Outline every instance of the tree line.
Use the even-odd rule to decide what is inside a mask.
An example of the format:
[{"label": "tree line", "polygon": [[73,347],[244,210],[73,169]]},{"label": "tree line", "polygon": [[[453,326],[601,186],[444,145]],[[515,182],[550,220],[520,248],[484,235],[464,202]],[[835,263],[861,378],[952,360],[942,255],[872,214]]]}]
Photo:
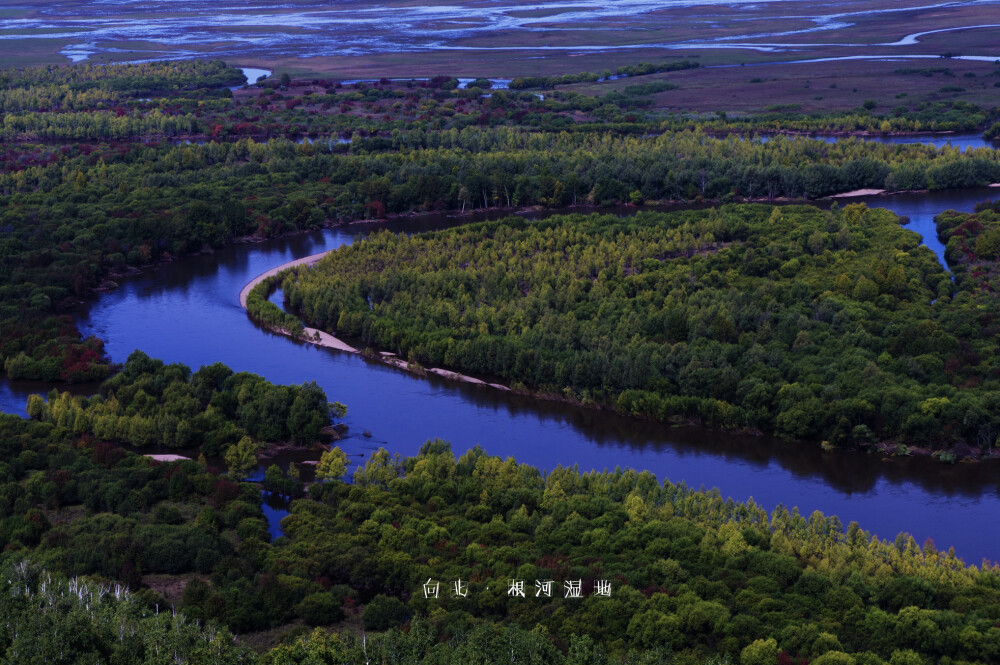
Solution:
[{"label": "tree line", "polygon": [[102,384],[100,393],[90,398],[52,391],[47,401],[37,394],[30,397],[26,408],[30,418],[59,425],[77,434],[92,434],[102,440],[139,447],[200,448],[206,455],[218,455],[247,435],[260,442],[290,441],[301,446],[320,442],[322,430],[331,424],[333,414],[342,411],[342,405],[328,403],[325,393],[313,381],[299,386],[277,386],[256,375],[245,372],[237,373],[219,362],[193,372],[182,364],[167,365],[135,350],[117,373]]}]

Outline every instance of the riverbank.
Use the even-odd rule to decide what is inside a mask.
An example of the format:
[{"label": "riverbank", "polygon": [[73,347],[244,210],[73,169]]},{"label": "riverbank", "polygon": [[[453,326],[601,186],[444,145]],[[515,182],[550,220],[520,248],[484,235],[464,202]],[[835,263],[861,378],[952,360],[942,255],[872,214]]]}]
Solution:
[{"label": "riverbank", "polygon": [[886,194],[886,189],[858,189],[855,190],[829,196],[828,198],[849,198],[865,196],[873,196]]},{"label": "riverbank", "polygon": [[[503,391],[511,391],[509,387],[496,383],[491,383],[478,378],[441,368],[424,368],[417,364],[406,361],[389,352],[382,352],[373,355],[365,354],[369,358],[400,369],[417,374],[431,373],[446,379],[476,385],[486,386]],[[361,351],[342,340],[322,330],[303,326],[303,334],[299,336],[292,335],[289,331],[273,326],[264,326],[269,330],[314,345],[360,355]],[[301,266],[309,266],[318,262],[334,249],[287,262],[259,275],[245,285],[239,293],[240,306],[247,311],[247,300],[251,291],[265,281],[286,271]]]},{"label": "riverbank", "polygon": [[[364,226],[402,221],[412,221],[418,223],[437,219],[460,220],[470,223],[496,221],[508,216],[521,216],[531,219],[541,219],[554,215],[577,214],[598,214],[633,215],[641,211],[666,212],[707,208],[731,204],[791,205],[810,205],[822,208],[831,205],[835,199],[862,197],[890,197],[900,195],[955,191],[950,189],[928,190],[895,190],[867,188],[847,191],[815,198],[778,196],[774,197],[697,197],[691,200],[673,199],[648,200],[638,204],[625,202],[612,205],[599,205],[588,203],[578,203],[552,208],[540,205],[522,206],[499,206],[466,210],[414,211],[387,214],[377,218],[368,218],[328,224],[329,228]],[[1000,188],[1000,183],[985,185],[985,187]]]}]

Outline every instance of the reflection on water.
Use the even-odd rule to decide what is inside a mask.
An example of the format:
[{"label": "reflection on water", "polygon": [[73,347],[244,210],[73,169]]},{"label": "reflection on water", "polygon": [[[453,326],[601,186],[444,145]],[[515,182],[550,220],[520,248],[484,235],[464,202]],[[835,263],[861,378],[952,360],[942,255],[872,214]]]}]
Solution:
[{"label": "reflection on water", "polygon": [[936,148],[953,147],[963,152],[970,149],[988,148],[993,149],[1000,147],[1000,141],[988,141],[984,139],[981,133],[966,133],[958,134],[938,133],[940,134],[876,137],[869,137],[865,140],[874,140],[881,143],[894,144],[916,144],[929,145]]},{"label": "reflection on water", "polygon": [[247,85],[252,85],[259,81],[260,79],[269,77],[272,72],[266,69],[249,67],[239,67],[240,71],[243,73],[247,80]]},{"label": "reflection on water", "polygon": [[944,256],[945,247],[938,239],[934,222],[934,217],[943,211],[951,209],[963,212],[973,212],[975,204],[1000,194],[1000,189],[990,188],[977,188],[968,190],[955,190],[924,192],[902,193],[888,195],[860,197],[847,200],[854,202],[863,202],[872,207],[886,208],[910,219],[906,228],[920,234],[924,244],[934,251],[942,265],[947,268]]},{"label": "reflection on water", "polygon": [[290,499],[282,495],[266,491],[262,491],[262,509],[268,524],[268,529],[271,541],[284,535],[280,525],[281,520],[290,514]]},{"label": "reflection on water", "polygon": [[9,380],[4,373],[0,372],[0,412],[11,413],[24,416],[28,397],[32,394],[47,394],[53,387],[61,392],[68,392],[74,395],[92,395],[98,390],[99,383],[65,384],[53,384],[42,381]]},{"label": "reflection on water", "polygon": [[[835,143],[849,139],[893,145],[922,145],[931,146],[937,149],[948,147],[956,148],[961,152],[979,148],[995,149],[1000,148],[1000,141],[988,141],[984,139],[981,133],[944,133],[897,135],[861,135],[851,136],[817,133],[806,135],[810,138],[821,140],[828,143]],[[766,143],[773,135],[761,135],[760,140]]]},{"label": "reflection on water", "polygon": [[[247,482],[262,482],[267,468],[272,465],[277,465],[286,476],[290,466],[297,465],[303,483],[311,483],[315,477],[315,466],[310,463],[317,459],[318,453],[313,451],[293,450],[284,452],[269,458],[262,459],[253,473],[247,477]],[[262,489],[262,510],[268,525],[268,531],[272,541],[284,535],[281,525],[281,520],[290,514],[291,497]],[[225,465],[220,458],[208,459],[208,467],[217,472],[225,472]],[[198,452],[194,450],[185,453],[192,456],[197,456]]]},{"label": "reflection on water", "polygon": [[[198,366],[220,361],[239,371],[252,371],[280,384],[316,380],[331,398],[348,404],[348,435],[338,443],[356,464],[380,446],[404,455],[414,455],[423,441],[436,436],[450,441],[457,455],[479,443],[489,452],[548,469],[576,464],[582,469],[646,468],[662,479],[718,489],[737,500],[752,498],[769,509],[781,504],[838,515],[845,524],[854,520],[885,539],[905,529],[921,542],[931,536],[939,547],[955,546],[958,554],[977,564],[982,557],[1000,558],[1000,533],[985,528],[1000,510],[1000,485],[994,464],[943,465],[926,459],[880,460],[861,453],[824,454],[815,444],[795,444],[764,437],[743,437],[696,429],[679,429],[554,402],[543,402],[435,377],[423,378],[353,355],[301,343],[267,332],[250,322],[236,299],[241,288],[256,275],[281,263],[351,242],[355,235],[383,227],[419,231],[468,221],[443,217],[402,219],[387,225],[341,228],[224,249],[210,256],[197,256],[124,280],[119,288],[82,307],[78,319],[84,334],[100,335],[114,361],[122,362],[136,348],[166,361]],[[966,192],[884,197],[868,201],[909,217],[915,230],[926,232],[924,219],[948,206],[967,209],[990,194],[985,189]],[[272,505],[268,508],[274,536],[283,508]],[[22,398],[13,408],[23,410]]]}]

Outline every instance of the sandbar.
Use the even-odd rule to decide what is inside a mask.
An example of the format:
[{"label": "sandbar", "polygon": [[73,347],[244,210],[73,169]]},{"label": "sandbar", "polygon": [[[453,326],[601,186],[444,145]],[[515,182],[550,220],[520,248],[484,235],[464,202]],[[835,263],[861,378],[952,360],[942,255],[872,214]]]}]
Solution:
[{"label": "sandbar", "polygon": [[843,198],[876,195],[884,194],[887,191],[884,189],[860,189],[829,196],[828,198]]},{"label": "sandbar", "polygon": [[172,454],[145,454],[144,457],[150,458],[156,461],[163,462],[190,461],[192,458],[184,456]]},{"label": "sandbar", "polygon": [[[424,371],[432,373],[447,379],[509,391],[508,387],[501,384],[489,383],[480,379],[441,368],[432,368],[424,370],[418,367],[411,367],[410,363],[397,357],[390,352],[381,352],[376,359],[386,364],[408,371],[419,373]],[[293,260],[271,269],[259,275],[245,285],[239,293],[239,303],[246,311],[248,295],[255,287],[265,280],[293,267],[304,265],[312,265],[318,262],[333,249],[328,251]],[[355,354],[361,354],[358,349],[330,334],[314,328],[304,327],[300,339],[308,343]],[[290,336],[289,331],[269,327],[272,331]]]}]

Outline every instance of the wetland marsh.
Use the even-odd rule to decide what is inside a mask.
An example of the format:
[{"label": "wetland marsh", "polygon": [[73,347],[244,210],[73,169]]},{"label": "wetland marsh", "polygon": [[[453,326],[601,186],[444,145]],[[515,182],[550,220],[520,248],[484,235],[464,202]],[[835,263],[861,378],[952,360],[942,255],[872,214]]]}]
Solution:
[{"label": "wetland marsh", "polygon": [[[997,56],[987,28],[996,26],[994,1],[938,2],[904,1],[891,4],[866,0],[850,0],[820,5],[799,0],[745,1],[691,0],[670,1],[630,0],[608,3],[588,0],[542,1],[527,4],[508,2],[324,2],[311,0],[266,4],[177,0],[166,4],[91,2],[73,2],[37,7],[10,7],[0,28],[0,42],[8,46],[0,60],[14,62],[28,54],[50,53],[75,61],[109,61],[203,57],[216,57],[252,64],[282,65],[302,72],[347,69],[378,65],[380,75],[416,75],[413,56],[419,54],[421,73],[436,73],[450,62],[451,74],[498,75],[564,70],[577,61],[587,67],[598,61],[613,65],[658,53],[703,54],[707,64],[773,61],[859,55],[903,58],[949,50],[960,42],[962,55]],[[481,71],[461,71],[472,65]]]}]

